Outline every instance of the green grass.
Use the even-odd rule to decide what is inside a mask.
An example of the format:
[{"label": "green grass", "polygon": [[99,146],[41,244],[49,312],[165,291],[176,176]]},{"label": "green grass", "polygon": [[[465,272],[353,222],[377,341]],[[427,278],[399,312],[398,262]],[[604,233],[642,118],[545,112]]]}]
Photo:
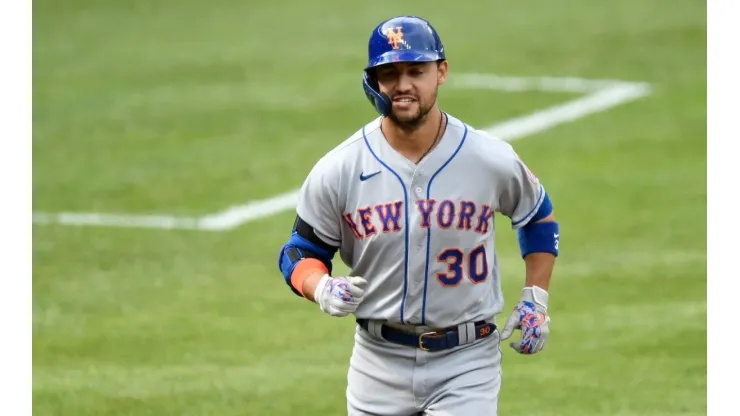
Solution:
[{"label": "green grass", "polygon": [[[429,17],[442,34],[453,74],[466,72],[611,78],[651,82],[653,95],[515,142],[515,148],[551,191],[564,236],[551,288],[551,336],[544,354],[524,358],[505,348],[500,414],[565,415],[706,415],[706,15],[704,2],[681,0],[590,2],[585,0],[509,2],[466,1],[453,9],[444,1],[372,2],[284,2],[279,6],[233,0],[34,1],[33,210],[205,214],[232,204],[288,191],[299,185],[315,160],[374,116],[358,83],[369,31],[382,17],[411,12]],[[33,407],[38,415],[343,415],[347,364],[352,343],[353,320],[330,318],[289,292],[276,268],[276,255],[292,223],[292,213],[283,213],[222,233],[136,229],[33,226]],[[442,87],[442,108],[480,128],[570,98],[562,94],[479,92]],[[497,225],[507,306],[513,305],[524,279],[514,234],[503,220]]]}]

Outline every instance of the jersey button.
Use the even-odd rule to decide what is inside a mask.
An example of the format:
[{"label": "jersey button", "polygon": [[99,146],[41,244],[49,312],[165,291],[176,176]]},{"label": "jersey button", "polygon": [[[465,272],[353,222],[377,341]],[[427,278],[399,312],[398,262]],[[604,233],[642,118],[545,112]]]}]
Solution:
[{"label": "jersey button", "polygon": [[421,187],[416,187],[416,189],[415,190],[418,196],[422,196],[422,191],[423,191]]}]

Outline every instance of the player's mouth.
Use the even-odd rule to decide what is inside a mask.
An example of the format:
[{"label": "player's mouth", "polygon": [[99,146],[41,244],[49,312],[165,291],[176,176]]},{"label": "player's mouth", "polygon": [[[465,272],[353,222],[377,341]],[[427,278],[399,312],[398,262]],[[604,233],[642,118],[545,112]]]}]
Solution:
[{"label": "player's mouth", "polygon": [[406,108],[416,101],[417,100],[413,97],[409,96],[397,96],[399,97],[394,97],[393,101],[393,105],[396,107],[402,108]]}]

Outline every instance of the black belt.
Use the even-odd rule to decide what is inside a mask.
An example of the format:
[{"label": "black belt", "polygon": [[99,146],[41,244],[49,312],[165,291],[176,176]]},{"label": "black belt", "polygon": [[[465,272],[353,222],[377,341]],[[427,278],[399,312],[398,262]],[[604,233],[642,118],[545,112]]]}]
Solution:
[{"label": "black belt", "polygon": [[[460,345],[457,326],[445,328],[435,331],[426,332],[419,335],[403,331],[388,325],[381,325],[381,334],[384,339],[391,342],[412,347],[417,347],[425,351],[438,351],[453,348]],[[479,321],[475,323],[475,340],[485,338],[492,334],[496,329],[496,325],[485,321]],[[365,330],[369,331],[369,320],[365,319],[357,319],[357,323]]]}]

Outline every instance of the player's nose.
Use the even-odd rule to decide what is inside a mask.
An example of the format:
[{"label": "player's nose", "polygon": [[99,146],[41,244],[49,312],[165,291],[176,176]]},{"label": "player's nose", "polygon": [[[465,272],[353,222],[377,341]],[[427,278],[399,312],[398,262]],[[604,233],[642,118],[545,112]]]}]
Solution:
[{"label": "player's nose", "polygon": [[413,85],[410,77],[404,74],[401,74],[398,79],[398,84],[397,82],[396,88],[399,94],[408,93],[412,90]]}]

